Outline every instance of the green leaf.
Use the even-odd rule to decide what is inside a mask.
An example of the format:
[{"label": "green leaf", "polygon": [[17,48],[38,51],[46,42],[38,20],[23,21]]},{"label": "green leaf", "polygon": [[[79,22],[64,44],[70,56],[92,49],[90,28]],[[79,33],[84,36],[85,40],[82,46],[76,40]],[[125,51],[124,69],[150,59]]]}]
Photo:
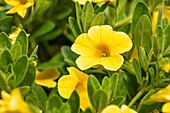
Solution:
[{"label": "green leaf", "polygon": [[116,105],[120,107],[123,103],[124,105],[125,99],[126,101],[125,97],[117,97],[108,104],[110,105]]},{"label": "green leaf", "polygon": [[97,25],[102,25],[103,23],[104,18],[104,14],[105,13],[101,12],[96,15],[91,23],[90,27]]},{"label": "green leaf", "polygon": [[127,23],[129,24],[124,25],[115,31],[121,31],[127,33],[125,34],[129,34],[129,33],[131,29],[131,23]]},{"label": "green leaf", "polygon": [[77,22],[81,33],[83,33],[83,30],[81,22],[81,18],[82,10],[80,5],[77,1],[75,5],[76,9],[76,12]]},{"label": "green leaf", "polygon": [[93,95],[93,98],[94,106],[96,109],[97,113],[100,113],[104,107],[105,108],[107,105],[108,100],[107,102],[108,99],[107,94],[106,95],[105,91],[101,90],[96,91]]},{"label": "green leaf", "polygon": [[49,113],[53,113],[54,110],[55,112],[55,110],[60,108],[62,104],[62,100],[57,94],[53,94],[49,96],[46,103],[46,112]]},{"label": "green leaf", "polygon": [[105,12],[104,11],[107,7],[109,3],[110,2],[107,2],[101,6],[96,10],[95,9],[95,14],[97,14],[101,12]]},{"label": "green leaf", "polygon": [[12,55],[12,59],[13,57],[14,63],[22,54],[22,48],[19,44],[15,44],[15,46],[14,44],[10,50],[10,51]]},{"label": "green leaf", "polygon": [[27,71],[28,65],[28,60],[27,56],[23,56],[19,58],[14,65],[13,69],[15,74],[16,79],[15,83],[15,87],[19,85],[23,80],[25,77]]},{"label": "green leaf", "polygon": [[69,105],[70,103],[71,111],[73,113],[79,113],[80,109],[80,101],[78,93],[75,89],[74,91],[68,100]]},{"label": "green leaf", "polygon": [[9,64],[13,64],[13,61],[12,56],[9,50],[4,50],[2,53],[1,57],[0,55],[0,70],[1,68],[4,72],[6,70]]},{"label": "green leaf", "polygon": [[28,38],[25,31],[22,30],[19,34],[16,40],[15,44],[19,43],[22,47],[22,55],[27,55],[28,51]]},{"label": "green leaf", "polygon": [[160,25],[156,26],[156,28],[155,33],[157,38],[160,39],[163,35],[163,30],[161,26]]},{"label": "green leaf", "polygon": [[89,99],[92,105],[93,106],[94,106],[93,97],[94,93],[98,90],[100,89],[100,85],[98,81],[93,75],[89,75],[88,82],[87,83],[87,87]]},{"label": "green leaf", "polygon": [[27,95],[30,90],[30,87],[28,86],[21,86],[23,87],[19,87],[21,94],[23,98]]},{"label": "green leaf", "polygon": [[138,113],[150,113],[156,109],[154,108],[157,108],[159,104],[160,103],[156,103],[151,105],[146,105],[142,106],[142,107]]},{"label": "green leaf", "polygon": [[71,113],[71,109],[69,103],[63,103],[58,113]]},{"label": "green leaf", "polygon": [[9,23],[13,18],[13,16],[7,16],[5,17],[0,19],[0,26],[2,26]]},{"label": "green leaf", "polygon": [[64,58],[64,62],[65,61],[71,66],[77,67],[77,66],[75,62],[76,58],[77,60],[78,55],[73,52],[69,46],[62,46],[61,48],[61,52]]},{"label": "green leaf", "polygon": [[40,86],[34,83],[31,88],[32,88],[32,89],[35,93],[37,96],[37,100],[39,104],[39,105],[44,112],[45,112],[46,106],[47,95],[43,88]]},{"label": "green leaf", "polygon": [[[82,26],[86,25],[85,24],[85,19],[86,15],[87,7],[90,3],[89,1],[86,1],[85,5],[83,6],[82,15],[81,13],[81,18]],[[83,28],[84,30],[84,27]]]},{"label": "green leaf", "polygon": [[25,76],[25,77],[21,83],[20,86],[30,86],[31,87],[34,82],[36,75],[36,68],[35,67],[33,68],[29,68]]},{"label": "green leaf", "polygon": [[134,34],[136,27],[137,24],[142,15],[144,15],[144,14],[148,16],[150,21],[151,21],[151,17],[149,11],[149,10],[144,2],[138,2],[134,10],[132,21],[132,35],[134,38]]},{"label": "green leaf", "polygon": [[166,16],[163,20],[162,18],[162,25],[163,29],[164,29],[168,26],[169,22],[167,17]]},{"label": "green leaf", "polygon": [[75,39],[81,34],[78,24],[74,18],[73,17],[69,17],[69,24],[75,38]]},{"label": "green leaf", "polygon": [[157,38],[153,35],[151,41],[152,39],[152,46],[155,56],[157,56],[158,58],[159,54],[159,47]]},{"label": "green leaf", "polygon": [[164,43],[163,47],[164,45],[163,49],[164,47],[163,52],[170,46],[170,24],[169,24],[164,31],[164,35],[166,36],[163,43]]},{"label": "green leaf", "polygon": [[[94,11],[93,6],[90,2],[87,6],[86,11],[85,13],[84,10],[82,15],[85,15],[81,17],[81,19],[83,23],[84,29],[85,34],[86,33],[90,27],[90,25],[92,21],[94,16]],[[84,17],[84,18],[83,19],[83,17]]]},{"label": "green leaf", "polygon": [[0,69],[0,82],[1,80],[0,84],[0,88],[3,90],[9,90],[9,87],[7,82],[6,81],[6,76]]},{"label": "green leaf", "polygon": [[148,54],[151,48],[151,40],[152,30],[152,26],[150,21],[148,17],[146,16],[148,15],[145,15],[141,16],[141,17],[136,25],[134,35],[134,41],[137,46],[137,47],[141,47],[140,46],[145,48],[147,50]]},{"label": "green leaf", "polygon": [[47,20],[45,21],[44,21],[38,29],[39,30],[37,30],[29,37],[33,38],[31,39],[42,38],[40,37],[51,31],[55,28],[55,23],[51,21]]},{"label": "green leaf", "polygon": [[64,19],[69,16],[72,11],[72,9],[68,7],[62,7],[58,10],[60,11],[57,11],[55,16],[54,17],[55,19],[60,20]]},{"label": "green leaf", "polygon": [[87,109],[86,110],[84,113],[92,113],[91,109],[89,108]]},{"label": "green leaf", "polygon": [[2,32],[1,34],[0,32],[0,47],[1,45],[4,49],[6,47],[10,49],[12,45],[10,40],[6,34],[7,33]]},{"label": "green leaf", "polygon": [[146,72],[148,70],[149,66],[149,60],[144,49],[145,48],[139,47],[139,60],[142,67],[145,71]]},{"label": "green leaf", "polygon": [[163,8],[162,6],[159,10],[157,22],[157,25],[155,26],[161,25],[163,13]]},{"label": "green leaf", "polygon": [[138,83],[141,84],[142,81],[141,80],[142,77],[141,72],[141,68],[139,63],[137,59],[135,58],[133,58],[132,63],[135,73]]}]

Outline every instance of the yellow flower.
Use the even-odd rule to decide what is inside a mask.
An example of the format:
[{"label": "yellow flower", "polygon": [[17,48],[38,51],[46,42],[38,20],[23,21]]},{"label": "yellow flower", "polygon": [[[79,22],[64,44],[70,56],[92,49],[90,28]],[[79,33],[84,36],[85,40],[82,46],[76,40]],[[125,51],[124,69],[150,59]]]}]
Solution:
[{"label": "yellow flower", "polygon": [[[156,12],[153,12],[152,25],[152,27],[153,33],[157,24],[157,20],[159,11],[154,11]],[[163,14],[163,18],[167,17],[169,21],[170,24],[170,10],[164,9]]]},{"label": "yellow flower", "polygon": [[3,0],[8,4],[14,6],[11,10],[7,11],[6,14],[11,14],[18,13],[18,15],[19,15],[23,18],[24,18],[27,12],[27,8],[28,8],[33,5],[34,5],[34,1],[32,0]]},{"label": "yellow flower", "polygon": [[170,64],[165,64],[163,68],[162,69],[167,73],[169,73],[170,69]]},{"label": "yellow flower", "polygon": [[168,86],[161,90],[156,93],[150,97],[150,100],[153,100],[159,102],[170,102],[170,83]]},{"label": "yellow flower", "polygon": [[78,2],[79,4],[83,5],[87,2],[86,1],[97,3],[104,2],[110,2],[110,4],[116,4],[117,0],[73,0],[74,2]]},{"label": "yellow flower", "polygon": [[164,104],[162,108],[162,112],[165,113],[170,113],[170,102],[169,102],[165,104]]},{"label": "yellow flower", "polygon": [[84,70],[97,65],[102,65],[105,69],[115,71],[119,69],[122,65],[124,61],[123,57],[120,54],[130,50],[132,46],[132,42],[128,35],[122,32],[120,32],[112,31],[112,27],[108,25],[103,25],[101,26],[95,26],[90,28],[88,32],[89,33],[84,33],[78,36],[71,48],[75,53],[80,54],[79,58],[77,58],[76,63],[81,70]]},{"label": "yellow flower", "polygon": [[56,69],[46,69],[41,72],[37,70],[36,71],[36,77],[35,82],[40,85],[45,86],[47,86],[49,88],[54,88],[56,85],[57,84],[54,80],[58,78],[59,78],[59,77],[61,73]]},{"label": "yellow flower", "polygon": [[[12,44],[14,44],[17,38],[17,37],[21,31],[20,27],[18,27],[18,29],[16,31],[9,35],[9,37],[11,41]],[[26,34],[27,36],[28,38],[30,34]]]},{"label": "yellow flower", "polygon": [[60,95],[64,98],[68,99],[71,95],[74,90],[76,90],[78,92],[80,99],[80,107],[84,112],[87,108],[91,108],[90,99],[89,101],[87,90],[87,85],[88,75],[84,73],[73,67],[68,67],[70,68],[67,68],[70,74],[71,75],[65,75],[60,78],[58,82],[58,90]]},{"label": "yellow flower", "polygon": [[121,110],[118,106],[114,105],[110,105],[106,107],[106,109],[105,107],[101,113],[138,113],[132,109],[131,110],[128,106],[124,105],[121,106]]},{"label": "yellow flower", "polygon": [[3,91],[1,93],[2,100],[0,100],[0,113],[32,113],[29,107],[23,100],[20,93],[19,89],[14,89],[11,93],[11,94],[10,96],[7,92]]}]

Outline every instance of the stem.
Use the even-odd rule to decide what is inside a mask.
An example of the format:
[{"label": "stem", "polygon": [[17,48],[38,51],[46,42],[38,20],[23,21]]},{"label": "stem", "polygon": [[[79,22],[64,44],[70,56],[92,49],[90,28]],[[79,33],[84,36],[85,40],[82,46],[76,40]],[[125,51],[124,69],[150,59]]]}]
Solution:
[{"label": "stem", "polygon": [[113,26],[116,28],[117,28],[131,21],[132,20],[132,16],[129,17],[125,19],[120,21]]}]

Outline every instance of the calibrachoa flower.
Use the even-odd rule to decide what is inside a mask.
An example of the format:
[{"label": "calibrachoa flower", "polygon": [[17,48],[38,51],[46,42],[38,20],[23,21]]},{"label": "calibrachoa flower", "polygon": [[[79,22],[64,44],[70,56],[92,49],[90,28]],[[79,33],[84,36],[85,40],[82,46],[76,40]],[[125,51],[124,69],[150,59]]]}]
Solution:
[{"label": "calibrachoa flower", "polygon": [[170,102],[169,102],[165,104],[164,104],[162,108],[162,112],[165,113],[170,113]]},{"label": "calibrachoa flower", "polygon": [[[154,32],[157,22],[157,20],[159,11],[154,11],[156,12],[153,12],[152,25],[152,29]],[[163,18],[167,17],[169,21],[170,24],[170,10],[164,9],[163,14]]]},{"label": "calibrachoa flower", "polygon": [[71,48],[74,52],[80,55],[77,59],[76,62],[76,63],[81,70],[84,70],[97,65],[102,65],[105,69],[115,71],[119,69],[122,65],[124,61],[123,57],[120,54],[130,50],[132,46],[132,42],[128,35],[122,32],[120,32],[112,31],[112,27],[108,25],[103,25],[101,26],[95,26],[90,28],[88,32],[89,33],[84,33],[78,36]]},{"label": "calibrachoa flower", "polygon": [[54,88],[56,85],[57,84],[54,80],[58,78],[60,78],[58,77],[62,74],[56,69],[46,69],[41,72],[37,70],[36,71],[36,77],[35,82],[40,85],[45,86],[49,88]]},{"label": "calibrachoa flower", "polygon": [[3,0],[8,4],[14,6],[12,9],[6,12],[7,14],[11,14],[18,13],[18,15],[19,15],[23,18],[24,18],[27,12],[27,8],[28,8],[33,5],[34,5],[34,1],[32,0]]},{"label": "calibrachoa flower", "polygon": [[169,73],[170,69],[170,64],[165,64],[163,68],[162,69],[167,73]]},{"label": "calibrachoa flower", "polygon": [[161,90],[156,93],[150,97],[150,100],[154,100],[158,102],[170,102],[170,83],[168,86]]},{"label": "calibrachoa flower", "polygon": [[23,100],[20,93],[19,89],[14,89],[11,93],[11,94],[10,96],[7,92],[3,91],[1,93],[2,100],[0,100],[0,113],[32,113],[29,107]]},{"label": "calibrachoa flower", "polygon": [[58,82],[58,90],[60,95],[64,98],[68,99],[71,95],[74,90],[76,90],[78,92],[80,99],[80,107],[84,112],[87,108],[91,108],[90,99],[89,101],[87,90],[87,85],[88,75],[84,73],[73,67],[68,67],[70,68],[67,68],[70,74],[71,75],[65,75],[60,78]]},{"label": "calibrachoa flower", "polygon": [[110,2],[110,4],[116,4],[117,0],[73,0],[74,2],[78,2],[79,4],[83,5],[87,2],[86,1],[97,3],[102,2]]},{"label": "calibrachoa flower", "polygon": [[[18,27],[18,29],[16,31],[9,35],[9,37],[11,41],[12,44],[14,44],[17,38],[17,37],[21,31],[20,27]],[[28,38],[30,34],[26,34],[27,36]]]},{"label": "calibrachoa flower", "polygon": [[114,105],[110,105],[106,107],[106,109],[105,107],[101,113],[138,113],[132,109],[131,110],[128,106],[124,105],[121,106],[121,110],[118,106]]}]

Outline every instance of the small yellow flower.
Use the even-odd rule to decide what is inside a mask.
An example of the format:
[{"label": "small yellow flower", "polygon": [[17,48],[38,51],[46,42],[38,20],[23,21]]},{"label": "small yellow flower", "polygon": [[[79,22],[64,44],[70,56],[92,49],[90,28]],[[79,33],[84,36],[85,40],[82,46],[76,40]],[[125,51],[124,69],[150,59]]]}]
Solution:
[{"label": "small yellow flower", "polygon": [[[153,12],[152,25],[152,27],[153,33],[157,24],[157,20],[159,11],[154,11],[156,12]],[[167,17],[169,21],[170,24],[170,10],[164,9],[163,14],[163,18]]]},{"label": "small yellow flower", "polygon": [[162,108],[162,112],[165,113],[170,113],[170,102],[169,102],[165,104],[164,104]]},{"label": "small yellow flower", "polygon": [[101,113],[138,113],[132,109],[131,110],[128,106],[124,105],[121,106],[121,110],[117,105],[110,105],[106,107],[106,109],[105,107]]},{"label": "small yellow flower", "polygon": [[110,4],[116,4],[117,0],[73,0],[74,2],[78,2],[79,4],[84,5],[87,1],[96,3],[105,2],[110,2]]},{"label": "small yellow flower", "polygon": [[29,107],[23,100],[20,93],[19,89],[14,89],[11,93],[11,94],[10,96],[7,92],[3,91],[1,93],[2,100],[0,100],[0,113],[32,113]]},{"label": "small yellow flower", "polygon": [[90,99],[89,101],[87,90],[87,85],[88,75],[84,73],[73,67],[68,67],[70,68],[67,68],[70,74],[71,75],[65,75],[60,78],[58,82],[58,90],[60,95],[64,98],[68,99],[71,95],[74,90],[76,90],[78,92],[80,99],[80,107],[84,112],[87,108],[91,108]]},{"label": "small yellow flower", "polygon": [[7,14],[11,14],[18,13],[18,15],[20,15],[23,19],[25,17],[27,12],[27,8],[28,8],[33,5],[34,5],[34,1],[32,0],[4,0],[6,3],[12,6],[15,6],[10,10],[5,13]]},{"label": "small yellow flower", "polygon": [[165,64],[162,69],[167,73],[169,73],[170,69],[170,64]]},{"label": "small yellow flower", "polygon": [[159,102],[170,102],[170,83],[168,86],[161,90],[156,93],[150,97],[150,100],[153,100]]},{"label": "small yellow flower", "polygon": [[58,71],[60,70],[54,69],[46,69],[41,72],[37,70],[36,71],[36,76],[35,83],[36,83],[40,85],[45,86],[49,88],[54,88],[55,87],[57,83],[54,81],[55,79],[60,78],[58,77],[62,74]]},{"label": "small yellow flower", "polygon": [[[21,31],[20,27],[18,27],[18,29],[16,31],[9,35],[9,37],[11,41],[12,45],[14,44],[17,38],[17,37]],[[26,34],[27,36],[28,38],[30,34]]]},{"label": "small yellow flower", "polygon": [[80,55],[77,59],[76,62],[76,63],[81,70],[84,70],[97,65],[102,65],[105,69],[109,70],[116,71],[121,67],[124,61],[123,57],[119,54],[121,54],[130,50],[132,46],[132,42],[128,35],[122,32],[120,32],[112,31],[112,27],[108,25],[103,25],[101,26],[94,26],[89,29],[88,33],[84,33],[78,36],[71,48],[74,52]]}]

